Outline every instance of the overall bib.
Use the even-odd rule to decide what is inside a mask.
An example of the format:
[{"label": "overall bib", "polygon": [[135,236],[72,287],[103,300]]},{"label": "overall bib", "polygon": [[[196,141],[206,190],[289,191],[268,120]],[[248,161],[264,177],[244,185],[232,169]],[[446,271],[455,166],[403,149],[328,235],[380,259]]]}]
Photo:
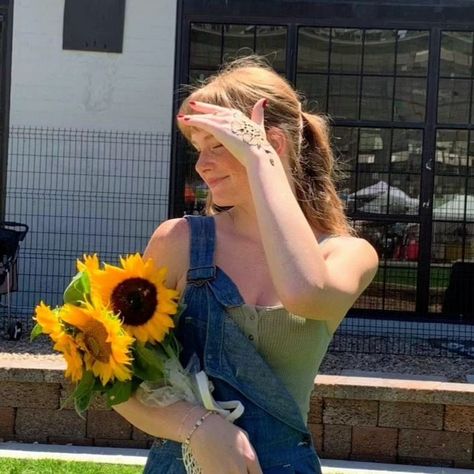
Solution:
[{"label": "overall bib", "polygon": [[[244,414],[235,421],[236,425],[248,432],[250,441],[256,452],[264,474],[321,474],[319,459],[313,446],[311,436],[296,403],[285,387],[233,320],[226,314],[226,309],[245,304],[234,282],[219,268],[214,265],[215,227],[214,217],[186,216],[191,232],[190,266],[187,276],[187,284],[181,300],[187,305],[179,320],[176,334],[183,347],[181,361],[185,367],[194,352],[214,386],[213,396],[215,400],[240,400],[245,408]],[[158,438],[151,447],[144,474],[185,474],[180,443]],[[221,472],[225,474],[225,465]]]}]

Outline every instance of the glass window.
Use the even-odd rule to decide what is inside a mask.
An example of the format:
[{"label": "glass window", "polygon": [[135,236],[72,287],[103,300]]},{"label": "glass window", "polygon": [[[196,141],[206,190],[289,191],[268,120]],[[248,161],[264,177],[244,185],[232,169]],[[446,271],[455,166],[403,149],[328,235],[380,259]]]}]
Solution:
[{"label": "glass window", "polygon": [[189,75],[188,82],[191,84],[198,84],[206,80],[206,78],[215,73],[215,71],[210,70],[206,70],[190,69],[189,71]]},{"label": "glass window", "polygon": [[366,120],[391,120],[392,116],[393,90],[393,78],[389,77],[367,77],[363,77],[362,89],[361,112],[361,119]]},{"label": "glass window", "polygon": [[468,157],[467,168],[470,175],[474,176],[474,131],[470,131],[470,139]]},{"label": "glass window", "polygon": [[385,172],[389,170],[390,165],[391,129],[369,128],[360,128],[358,163],[358,169],[363,172]]},{"label": "glass window", "polygon": [[218,24],[210,24],[195,23],[191,24],[190,53],[190,69],[217,69],[221,61],[222,25]]},{"label": "glass window", "polygon": [[360,76],[347,76],[331,75],[329,82],[328,113],[336,118],[358,119],[359,113],[359,104]]},{"label": "glass window", "polygon": [[[391,157],[391,170],[394,172],[405,172],[420,173],[421,171],[422,150],[423,130],[405,129],[394,129],[393,131]],[[412,194],[411,190],[408,194]]]},{"label": "glass window", "polygon": [[260,55],[264,55],[270,63],[277,71],[282,72],[285,70],[286,62],[286,50],[287,32],[286,27],[280,26],[257,26],[256,31],[256,53]]},{"label": "glass window", "polygon": [[377,74],[392,75],[394,71],[395,61],[396,30],[381,30],[369,29],[365,30],[364,41],[364,51],[363,70],[364,74]]},{"label": "glass window", "polygon": [[323,28],[301,27],[299,28],[298,45],[298,60],[297,71],[316,72],[328,72],[330,32],[330,28]]},{"label": "glass window", "polygon": [[460,79],[440,79],[439,82],[438,107],[438,123],[458,123],[463,124],[469,122],[469,118],[471,82],[470,80]]},{"label": "glass window", "polygon": [[391,173],[390,180],[389,196],[388,200],[389,204],[389,213],[394,214],[402,214],[417,215],[419,211],[420,185],[420,174],[410,174],[406,173],[402,174]]},{"label": "glass window", "polygon": [[360,73],[362,58],[362,30],[356,29],[340,28],[332,29],[331,44],[330,71],[334,73]]},{"label": "glass window", "polygon": [[435,176],[435,185],[433,205],[433,220],[463,220],[464,218],[465,199],[466,181],[464,177],[448,176]]},{"label": "glass window", "polygon": [[465,175],[467,172],[467,150],[468,130],[438,130],[436,142],[436,159],[435,170],[436,174]]},{"label": "glass window", "polygon": [[440,65],[440,72],[441,76],[456,77],[471,77],[472,73],[473,37],[473,32],[466,32],[444,31],[441,38]]},{"label": "glass window", "polygon": [[297,74],[296,87],[303,95],[305,99],[305,109],[320,112],[326,112],[326,108],[327,86],[328,76],[320,74]]},{"label": "glass window", "polygon": [[374,173],[360,172],[357,176],[357,188],[354,194],[349,197],[350,199],[355,201],[354,205],[354,209],[359,212],[379,214],[386,214],[387,212],[388,203],[389,175],[386,173]]},{"label": "glass window", "polygon": [[336,156],[344,169],[354,171],[356,167],[358,145],[358,129],[355,127],[333,127],[332,132],[332,145]]},{"label": "glass window", "polygon": [[397,51],[397,75],[404,75],[426,76],[428,68],[429,46],[429,32],[421,30],[398,30]]},{"label": "glass window", "polygon": [[396,121],[407,122],[423,122],[425,119],[426,95],[426,78],[415,78],[397,77],[395,81],[394,119]]},{"label": "glass window", "polygon": [[255,45],[255,26],[251,25],[223,25],[223,62],[231,60],[241,56],[245,56],[253,53]]}]

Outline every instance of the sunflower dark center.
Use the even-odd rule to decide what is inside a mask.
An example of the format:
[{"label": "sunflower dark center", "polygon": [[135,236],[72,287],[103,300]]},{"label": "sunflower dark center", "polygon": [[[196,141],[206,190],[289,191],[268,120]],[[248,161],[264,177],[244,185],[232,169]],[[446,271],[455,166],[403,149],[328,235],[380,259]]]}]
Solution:
[{"label": "sunflower dark center", "polygon": [[152,318],[158,304],[156,287],[152,283],[145,279],[141,278],[130,278],[117,285],[113,291],[111,299],[114,312],[119,313],[121,318],[125,324],[135,326],[143,325]]},{"label": "sunflower dark center", "polygon": [[108,363],[111,355],[111,344],[107,340],[108,335],[106,330],[102,324],[95,322],[90,324],[84,332],[84,342],[87,349],[94,358],[103,363]]}]

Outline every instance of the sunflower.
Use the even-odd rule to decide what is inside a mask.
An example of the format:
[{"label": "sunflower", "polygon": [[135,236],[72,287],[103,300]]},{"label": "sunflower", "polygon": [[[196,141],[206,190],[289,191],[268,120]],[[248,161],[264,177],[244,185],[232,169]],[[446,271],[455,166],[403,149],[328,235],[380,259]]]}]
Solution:
[{"label": "sunflower", "polygon": [[91,370],[95,376],[100,378],[103,385],[116,378],[120,381],[126,381],[132,378],[132,374],[130,365],[132,360],[130,350],[134,339],[124,331],[119,319],[110,311],[94,300],[94,304],[87,302],[81,307],[65,304],[61,314],[63,320],[79,330],[76,339],[78,346],[84,353],[84,359],[86,370]]},{"label": "sunflower", "polygon": [[157,269],[151,259],[145,262],[139,254],[120,259],[122,268],[105,264],[103,270],[95,270],[89,273],[91,285],[91,294],[100,298],[102,302],[121,318],[124,328],[140,342],[162,342],[169,329],[174,327],[174,322],[170,316],[177,312],[177,301],[179,293],[175,290],[167,288],[164,283],[167,271],[165,267]]},{"label": "sunflower", "polygon": [[86,273],[91,274],[95,271],[99,270],[99,260],[97,254],[93,254],[95,255],[84,255],[84,263],[77,259],[77,270],[80,272],[88,272]]},{"label": "sunflower", "polygon": [[41,326],[43,334],[48,334],[55,343],[59,336],[64,333],[64,329],[63,325],[59,316],[59,309],[53,310],[47,305],[42,301],[36,306],[35,311],[35,316],[32,318]]},{"label": "sunflower", "polygon": [[83,363],[81,354],[77,345],[73,337],[65,332],[61,319],[61,309],[53,310],[43,302],[41,302],[35,309],[35,320],[42,328],[42,332],[49,335],[55,344],[53,348],[62,353],[67,365],[65,376],[70,377],[73,382],[79,381],[82,377],[83,373]]},{"label": "sunflower", "polygon": [[81,353],[75,339],[70,335],[66,333],[62,333],[58,338],[54,346],[54,349],[62,353],[67,365],[65,376],[70,378],[74,382],[80,381],[83,375],[83,361]]}]

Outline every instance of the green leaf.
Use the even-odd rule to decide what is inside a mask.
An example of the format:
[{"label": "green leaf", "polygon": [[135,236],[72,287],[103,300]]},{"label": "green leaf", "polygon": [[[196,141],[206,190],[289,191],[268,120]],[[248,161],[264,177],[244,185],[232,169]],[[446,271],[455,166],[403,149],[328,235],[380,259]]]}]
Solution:
[{"label": "green leaf", "polygon": [[90,292],[90,281],[88,276],[86,272],[78,272],[73,278],[70,283],[65,290],[63,296],[64,303],[68,303],[70,304],[77,305],[86,299]]},{"label": "green leaf", "polygon": [[159,346],[144,345],[143,343],[136,343],[134,350],[135,354],[133,364],[133,370],[134,374],[143,379],[141,380],[157,381],[163,378],[164,368],[164,363],[167,358]]},{"label": "green leaf", "polygon": [[95,385],[96,381],[94,374],[90,371],[86,371],[83,376],[81,380],[74,391],[74,401],[76,412],[81,416],[82,413],[87,410],[89,406],[95,389]]},{"label": "green leaf", "polygon": [[113,405],[125,402],[131,397],[133,385],[131,380],[124,382],[120,381],[116,381],[106,392],[106,398],[108,406],[110,407]]},{"label": "green leaf", "polygon": [[42,326],[38,323],[36,323],[32,330],[30,334],[30,342],[34,341],[39,335],[43,334],[43,330]]}]

